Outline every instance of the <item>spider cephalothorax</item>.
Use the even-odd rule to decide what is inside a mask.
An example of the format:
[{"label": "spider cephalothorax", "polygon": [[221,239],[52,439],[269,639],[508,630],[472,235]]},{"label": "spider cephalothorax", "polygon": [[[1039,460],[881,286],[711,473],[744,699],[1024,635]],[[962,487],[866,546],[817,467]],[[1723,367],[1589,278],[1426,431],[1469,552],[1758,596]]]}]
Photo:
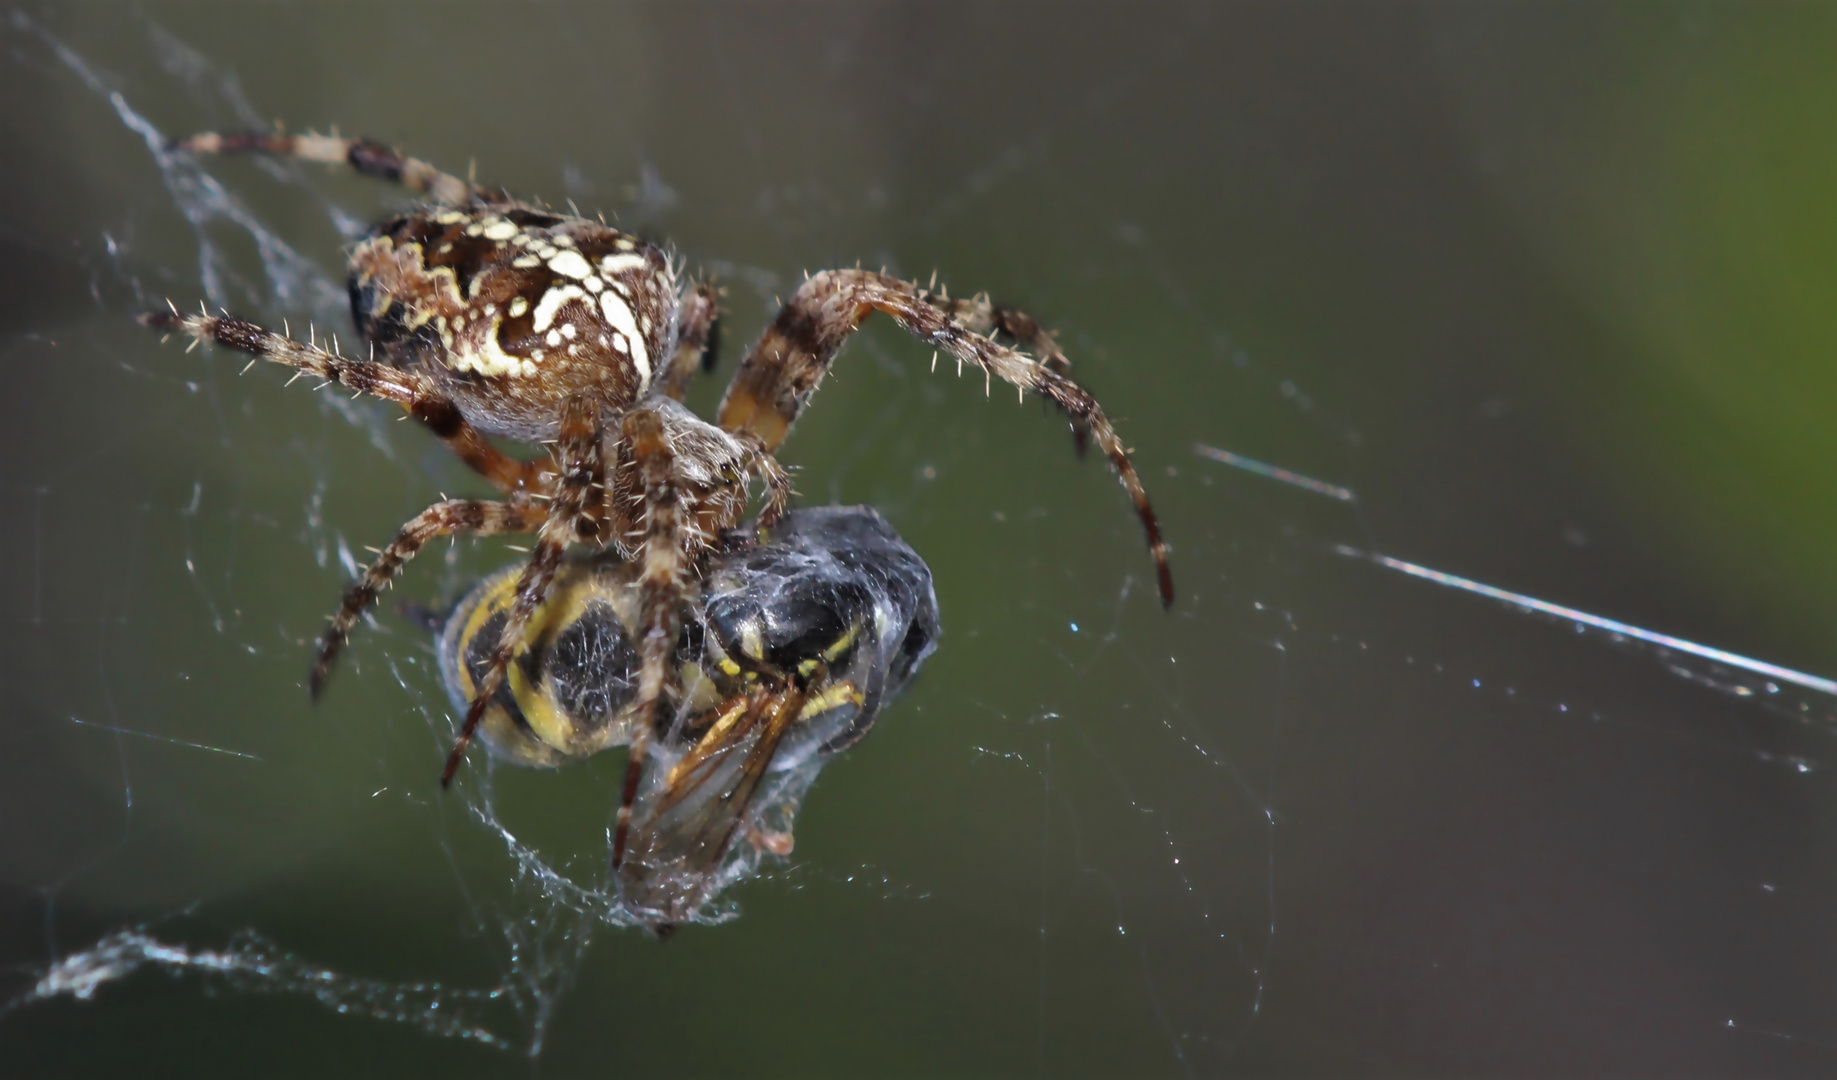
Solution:
[{"label": "spider cephalothorax", "polygon": [[[745,356],[711,425],[679,403],[688,380],[702,363],[718,314],[718,292],[706,283],[682,280],[664,251],[604,223],[525,204],[372,142],[321,136],[200,135],[181,144],[194,152],[258,151],[349,165],[428,195],[429,206],[378,225],[351,253],[350,290],[356,327],[369,346],[368,360],[348,357],[229,316],[152,313],[145,322],[253,354],[401,404],[503,494],[500,500],[443,499],[410,521],[351,589],[322,639],[311,683],[315,696],[351,627],[404,563],[439,534],[536,534],[498,641],[442,775],[449,783],[571,545],[610,549],[634,563],[642,607],[635,731],[613,853],[619,862],[658,704],[667,693],[683,610],[710,555],[742,520],[754,479],[765,489],[759,525],[768,529],[783,513],[791,485],[773,454],[860,319],[877,310],[958,362],[1045,397],[1068,414],[1079,439],[1094,439],[1130,494],[1148,535],[1164,605],[1174,597],[1158,526],[1128,456],[1096,401],[1066,375],[1070,363],[1031,318],[980,299],[955,300],[885,274],[856,270],[824,271],[805,281]],[[547,445],[548,458],[521,462],[492,446],[486,435]],[[1037,360],[991,339],[1002,332],[1038,354]]]}]

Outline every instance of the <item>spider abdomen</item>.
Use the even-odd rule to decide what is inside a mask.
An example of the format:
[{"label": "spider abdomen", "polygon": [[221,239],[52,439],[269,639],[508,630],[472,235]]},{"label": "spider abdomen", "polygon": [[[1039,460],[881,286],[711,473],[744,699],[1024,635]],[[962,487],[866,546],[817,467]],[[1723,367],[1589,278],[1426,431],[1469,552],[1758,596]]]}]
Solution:
[{"label": "spider abdomen", "polygon": [[621,410],[647,390],[674,350],[677,292],[673,270],[662,250],[598,222],[524,207],[499,205],[487,208],[431,210],[386,221],[356,247],[350,261],[350,291],[356,325],[380,361],[435,377],[469,422],[484,432],[524,441],[550,440],[557,435],[557,403],[572,396],[591,395],[608,412]]}]

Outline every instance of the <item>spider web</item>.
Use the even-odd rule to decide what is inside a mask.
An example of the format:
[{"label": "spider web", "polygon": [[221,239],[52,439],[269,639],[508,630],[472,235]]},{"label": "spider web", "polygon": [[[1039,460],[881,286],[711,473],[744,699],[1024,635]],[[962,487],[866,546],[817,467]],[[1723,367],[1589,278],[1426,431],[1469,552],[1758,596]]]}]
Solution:
[{"label": "spider web", "polygon": [[[1328,376],[1364,377],[1240,342],[1210,297],[1217,288],[1150,202],[1190,206],[1178,141],[1137,121],[1169,88],[1169,36],[1129,36],[1079,95],[1017,94],[978,122],[949,117],[960,59],[926,69],[879,15],[804,8],[781,24],[818,87],[867,82],[877,93],[810,106],[821,124],[774,124],[787,90],[760,92],[747,29],[706,11],[627,26],[640,39],[695,44],[721,115],[693,141],[632,118],[678,114],[670,72],[646,69],[581,84],[626,106],[584,138],[560,116],[510,138],[544,90],[337,118],[450,167],[477,147],[480,176],[666,239],[730,290],[725,368],[690,397],[705,415],[735,354],[806,268],[863,262],[999,294],[1050,323],[1132,446],[1174,546],[1180,603],[1163,615],[1127,506],[1095,462],[1076,463],[1057,423],[925,367],[924,350],[883,326],[863,330],[787,448],[804,501],[874,504],[933,565],[943,611],[944,643],[913,688],[809,794],[792,863],[733,889],[711,920],[660,946],[628,924],[603,876],[619,761],[546,774],[472,763],[450,794],[434,784],[452,725],[429,640],[386,601],[315,710],[301,689],[312,637],[369,545],[440,493],[477,487],[432,440],[381,405],[295,387],[230,355],[158,346],[130,318],[171,298],[348,334],[340,248],[405,198],[382,185],[280,161],[195,161],[163,149],[174,134],[330,118],[325,105],[255,92],[249,30],[130,17],[108,37],[51,14],[6,13],[7,72],[10,128],[9,204],[49,209],[0,230],[13,277],[0,348],[25,385],[8,467],[11,747],[4,870],[13,984],[0,1017],[0,1056],[31,1072],[159,1052],[207,1068],[249,1046],[327,1046],[483,1074],[518,1054],[570,1072],[613,1056],[636,1071],[1168,1073],[1594,1067],[1680,1060],[1777,1069],[1827,1063],[1830,1024],[1813,1009],[1809,911],[1833,892],[1808,858],[1830,758],[1831,686],[1819,678],[1608,618],[1578,595],[1692,622],[1692,605],[1640,609],[1622,564],[1564,575],[1537,561],[1504,593],[1466,557],[1490,510],[1393,464],[1399,430]],[[479,542],[421,556],[402,583],[407,597],[445,603],[516,552]],[[1083,167],[1094,144],[1128,159],[1125,179]],[[355,93],[414,95],[413,83],[355,74]],[[1647,1034],[1579,1050],[1608,1017]],[[1564,550],[1612,545],[1571,526]],[[74,1045],[83,1030],[108,1032],[109,1049]],[[1038,29],[1069,56],[1091,48]],[[962,148],[933,144],[965,122]],[[1687,943],[1706,919],[1717,945]]]}]

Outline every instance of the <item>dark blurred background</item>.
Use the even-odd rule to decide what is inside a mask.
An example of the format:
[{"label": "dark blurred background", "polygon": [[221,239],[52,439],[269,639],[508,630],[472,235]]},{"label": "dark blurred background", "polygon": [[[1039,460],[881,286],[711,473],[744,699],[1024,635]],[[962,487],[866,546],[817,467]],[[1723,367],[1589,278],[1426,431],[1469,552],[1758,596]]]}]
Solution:
[{"label": "dark blurred background", "polygon": [[[0,439],[1,762],[0,985],[0,1074],[34,1075],[1003,1074],[1828,1074],[1837,1055],[1832,699],[1549,620],[1346,557],[1336,545],[1378,552],[1800,670],[1834,675],[1837,365],[1837,8],[1812,4],[473,5],[24,6],[0,16]],[[1173,547],[1179,603],[1161,613],[1133,515],[1098,460],[1077,461],[1058,419],[927,367],[929,351],[882,324],[860,334],[785,450],[805,501],[873,503],[932,564],[944,616],[944,646],[870,739],[826,771],[802,812],[794,868],[735,889],[742,916],[659,944],[630,929],[582,933],[531,887],[462,794],[438,793],[446,707],[423,632],[385,607],[316,710],[302,689],[310,645],[357,558],[438,494],[478,488],[433,442],[377,404],[344,405],[232,356],[161,346],[131,315],[168,297],[350,333],[339,295],[350,230],[405,204],[404,193],[338,172],[239,160],[162,170],[148,137],[274,123],[367,135],[528,196],[613,214],[729,287],[724,369],[691,398],[706,410],[740,350],[806,270],[860,262],[992,294],[1051,325],[1132,448]],[[353,1016],[325,1007],[298,978],[153,965],[97,987],[91,1000],[29,998],[46,967],[127,926],[198,954],[255,931],[278,952],[358,981]],[[617,756],[562,774],[495,773],[496,808],[557,867],[590,875],[619,777]],[[415,563],[396,595],[438,604],[514,554],[475,542]],[[510,1048],[440,1036],[420,997],[428,985],[510,993],[460,1004]],[[1199,457],[1200,442],[1352,489],[1347,504]]]}]

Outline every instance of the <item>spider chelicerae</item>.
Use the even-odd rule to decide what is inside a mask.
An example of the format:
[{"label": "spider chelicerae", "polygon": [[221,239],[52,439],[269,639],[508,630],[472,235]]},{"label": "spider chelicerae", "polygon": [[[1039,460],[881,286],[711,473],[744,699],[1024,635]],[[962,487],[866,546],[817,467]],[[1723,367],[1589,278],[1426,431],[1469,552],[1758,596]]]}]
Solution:
[{"label": "spider chelicerae", "polygon": [[[711,424],[680,403],[691,375],[710,360],[720,294],[710,282],[685,278],[663,249],[604,223],[523,202],[368,140],[315,135],[201,134],[178,145],[195,153],[260,152],[349,166],[424,194],[428,206],[384,221],[355,246],[349,261],[352,313],[369,358],[352,358],[229,315],[148,313],[143,322],[264,358],[403,406],[500,492],[500,499],[442,499],[409,521],[347,592],[320,643],[309,686],[316,699],[352,626],[407,561],[438,535],[534,533],[535,539],[502,629],[441,776],[449,784],[572,545],[611,550],[635,564],[642,611],[635,723],[613,846],[613,864],[620,865],[650,739],[672,687],[671,661],[688,604],[704,569],[744,517],[753,479],[763,484],[757,529],[769,530],[784,514],[792,483],[774,453],[860,320],[876,310],[956,362],[1042,396],[1068,415],[1079,446],[1093,440],[1119,476],[1145,528],[1164,606],[1174,597],[1158,523],[1127,453],[1096,400],[1068,376],[1069,361],[1034,319],[981,297],[956,298],[880,272],[830,269],[807,277],[744,356]],[[743,652],[732,659],[780,682],[807,679],[810,672],[776,672],[768,655]],[[497,449],[487,436],[542,445],[547,456],[523,462]],[[1034,357],[996,341],[998,333],[1033,351]]]}]

